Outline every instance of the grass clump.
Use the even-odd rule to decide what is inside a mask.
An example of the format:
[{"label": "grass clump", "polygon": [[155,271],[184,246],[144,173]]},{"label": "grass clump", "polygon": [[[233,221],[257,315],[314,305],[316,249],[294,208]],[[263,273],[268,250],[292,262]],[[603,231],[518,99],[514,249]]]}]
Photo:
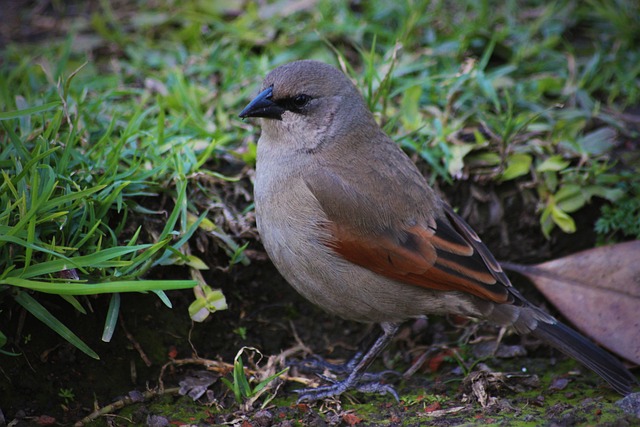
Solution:
[{"label": "grass clump", "polygon": [[[105,133],[88,151],[78,116],[73,117],[64,101],[51,102],[3,113],[1,124],[4,138],[0,158],[4,164],[0,189],[0,204],[5,207],[0,214],[0,284],[1,298],[11,297],[28,311],[81,350],[92,357],[99,357],[38,301],[29,290],[59,295],[80,312],[87,313],[77,296],[106,293],[114,294],[103,339],[108,340],[117,315],[118,293],[155,291],[169,305],[163,290],[192,287],[197,283],[191,280],[142,280],[143,274],[169,254],[179,254],[178,249],[195,230],[194,226],[181,230],[182,239],[173,237],[179,229],[187,187],[177,179],[174,191],[176,202],[174,211],[169,215],[165,227],[154,242],[139,243],[141,227],[131,229],[130,213],[142,208],[133,201],[135,196],[151,194],[150,173],[142,168],[142,157],[130,158],[126,169],[121,168],[125,143],[110,145],[110,132]],[[49,118],[42,113],[55,108],[55,113]]]},{"label": "grass clump", "polygon": [[[88,355],[97,358],[97,354],[41,304],[31,291],[61,295],[75,310],[86,313],[79,295],[112,293],[102,340],[109,341],[118,316],[120,293],[155,291],[167,306],[172,306],[163,290],[195,287],[197,280],[145,280],[144,276],[154,265],[185,264],[201,268],[203,264],[182,247],[203,222],[204,214],[194,218],[188,211],[188,175],[199,160],[185,140],[173,141],[173,135],[166,131],[163,114],[157,108],[147,109],[143,99],[142,106],[131,109],[130,121],[122,122],[116,108],[106,111],[102,109],[105,98],[89,99],[83,87],[79,93],[71,86],[79,69],[64,80],[61,75],[52,78],[45,66],[24,66],[22,71],[27,76],[15,74],[5,67],[2,80],[18,94],[27,82],[34,86],[41,84],[40,99],[31,92],[26,96],[15,95],[17,109],[0,113],[1,142],[0,161],[3,165],[0,200],[0,299],[11,298],[52,329]],[[163,195],[172,201],[154,212],[143,202]],[[166,144],[172,142],[175,149],[168,153]],[[47,85],[43,77],[58,83]],[[215,307],[225,308],[224,302]]]}]

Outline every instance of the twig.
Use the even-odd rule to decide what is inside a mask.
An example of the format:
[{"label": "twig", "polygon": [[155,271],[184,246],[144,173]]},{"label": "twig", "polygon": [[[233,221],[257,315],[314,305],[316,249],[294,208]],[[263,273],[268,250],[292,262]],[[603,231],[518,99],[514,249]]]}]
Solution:
[{"label": "twig", "polygon": [[413,376],[423,365],[426,361],[428,359],[433,355],[443,350],[448,349],[448,346],[434,346],[436,345],[430,347],[424,352],[418,358],[402,375],[403,379],[407,379]]},{"label": "twig", "polygon": [[179,393],[179,387],[162,390],[148,390],[142,393],[142,400],[132,398],[127,396],[102,408],[98,409],[86,417],[74,424],[74,427],[81,427],[97,419],[123,407],[156,397],[162,395],[173,395]]},{"label": "twig", "polygon": [[141,358],[148,368],[153,364],[142,348],[142,347],[138,342],[128,330],[125,325],[124,320],[120,313],[119,318],[120,324],[128,340],[132,343],[133,347],[137,350]]},{"label": "twig", "polygon": [[[222,375],[225,375],[233,370],[233,364],[215,360],[194,358],[190,358],[186,359],[177,359],[169,362],[162,366],[158,380],[158,386],[159,390],[163,390],[164,386],[163,379],[162,379],[166,370],[169,366],[179,366],[191,364],[204,366],[207,370],[216,372]],[[291,376],[287,374],[283,374],[279,378],[285,381],[300,383],[306,385],[311,384],[313,381],[307,378],[301,377]],[[245,373],[249,375],[256,375],[258,371],[245,367]],[[287,350],[282,353],[292,353],[299,350],[298,346]]]}]

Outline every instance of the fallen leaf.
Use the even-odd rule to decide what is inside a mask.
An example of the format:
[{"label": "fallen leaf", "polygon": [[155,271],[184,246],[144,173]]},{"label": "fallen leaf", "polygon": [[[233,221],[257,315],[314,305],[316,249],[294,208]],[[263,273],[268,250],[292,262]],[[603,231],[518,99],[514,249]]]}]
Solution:
[{"label": "fallen leaf", "polygon": [[172,345],[169,347],[168,356],[171,359],[176,359],[178,355],[178,351],[176,347],[177,346]]},{"label": "fallen leaf", "polygon": [[434,373],[438,371],[440,367],[445,360],[445,358],[449,357],[453,354],[453,350],[447,349],[441,352],[440,352],[430,359],[428,364],[430,372]]},{"label": "fallen leaf", "polygon": [[207,371],[198,371],[187,376],[178,383],[180,387],[179,392],[180,395],[187,395],[195,401],[205,394],[209,387],[217,381],[220,376]]},{"label": "fallen leaf", "polygon": [[437,410],[430,412],[417,412],[416,415],[421,416],[433,418],[438,418],[443,416],[460,412],[468,408],[464,406],[460,406],[458,407],[454,407],[445,409]]},{"label": "fallen leaf", "polygon": [[551,303],[577,328],[585,334],[613,352],[635,363],[640,365],[640,241],[633,241],[587,250],[545,263],[529,266],[507,263],[501,264],[507,269],[515,271],[529,278]]},{"label": "fallen leaf", "polygon": [[428,405],[424,408],[424,412],[433,412],[441,409],[441,404],[438,402],[434,402],[429,405]]},{"label": "fallen leaf", "polygon": [[342,415],[342,421],[346,424],[350,426],[353,426],[363,421],[363,419],[352,413],[346,413]]},{"label": "fallen leaf", "polygon": [[505,374],[499,372],[477,371],[473,371],[467,375],[463,382],[466,389],[470,389],[471,393],[470,396],[480,403],[483,408],[494,405],[497,401],[496,397],[490,394],[496,392],[505,384]]},{"label": "fallen leaf", "polygon": [[53,417],[46,415],[41,415],[35,419],[35,423],[40,426],[48,426],[53,425],[56,423],[56,419]]}]

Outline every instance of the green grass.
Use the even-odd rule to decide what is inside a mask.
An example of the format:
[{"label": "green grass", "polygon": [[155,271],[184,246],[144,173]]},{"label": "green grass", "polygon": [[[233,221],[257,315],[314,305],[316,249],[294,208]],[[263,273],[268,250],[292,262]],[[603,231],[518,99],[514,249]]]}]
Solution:
[{"label": "green grass", "polygon": [[[69,94],[72,75],[65,80],[59,78],[50,98],[59,97],[38,107],[37,101],[20,109],[5,113],[1,123],[5,140],[2,146],[3,182],[0,188],[0,203],[3,207],[0,217],[0,289],[11,296],[28,311],[88,355],[97,358],[95,353],[31,295],[30,290],[61,295],[74,309],[87,313],[76,296],[109,293],[114,294],[102,339],[109,340],[118,309],[118,293],[154,291],[170,306],[162,291],[196,286],[194,280],[142,280],[144,274],[168,256],[174,256],[195,230],[199,221],[187,227],[180,219],[186,216],[186,182],[180,161],[172,155],[157,170],[144,168],[144,159],[129,142],[153,135],[143,132],[135,116],[115,141],[111,139],[116,117],[112,117],[107,127],[98,138],[91,138],[86,131],[91,116],[82,117],[74,112],[84,110],[85,103]],[[135,201],[139,197],[153,195],[164,180],[171,188],[169,192],[175,199],[175,204],[162,229],[153,241],[139,243],[142,227],[132,227],[130,214],[134,212],[154,214]],[[133,116],[146,115],[141,109]]]},{"label": "green grass", "polygon": [[[162,290],[198,285],[192,316],[225,307],[222,295],[199,280],[149,281],[143,278],[154,266],[172,264],[203,268],[202,262],[190,253],[194,232],[206,233],[228,257],[228,266],[249,263],[243,252],[251,232],[252,210],[247,172],[254,165],[257,130],[236,115],[256,91],[261,78],[275,66],[294,59],[315,58],[341,66],[356,81],[382,125],[411,154],[430,166],[430,181],[475,180],[516,183],[525,196],[538,199],[541,232],[549,236],[557,226],[564,232],[576,232],[574,217],[594,196],[606,200],[603,221],[598,228],[608,239],[626,232],[615,225],[638,219],[629,189],[640,188],[639,159],[619,154],[638,139],[638,129],[624,112],[640,102],[640,11],[637,1],[541,2],[475,2],[413,1],[352,3],[322,0],[296,9],[291,1],[262,6],[193,1],[109,5],[105,0],[90,13],[75,18],[62,37],[10,43],[0,51],[0,303],[13,299],[88,354],[97,356],[37,301],[39,292],[59,294],[76,310],[84,311],[81,294],[114,293],[104,333],[107,339],[117,317],[120,292],[155,291],[167,302]],[[0,348],[7,340],[0,330]],[[615,201],[626,201],[618,212]]]}]

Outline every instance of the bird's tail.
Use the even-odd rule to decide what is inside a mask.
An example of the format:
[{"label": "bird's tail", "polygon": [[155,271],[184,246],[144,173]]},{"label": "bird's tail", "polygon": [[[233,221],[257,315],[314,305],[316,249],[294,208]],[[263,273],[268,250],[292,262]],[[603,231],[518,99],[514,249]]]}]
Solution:
[{"label": "bird's tail", "polygon": [[554,324],[542,321],[538,322],[537,327],[529,333],[550,344],[559,350],[577,360],[595,372],[608,382],[617,392],[626,395],[632,392],[632,388],[638,384],[637,379],[623,366],[621,362],[606,351],[597,346],[581,334],[556,320]]}]

